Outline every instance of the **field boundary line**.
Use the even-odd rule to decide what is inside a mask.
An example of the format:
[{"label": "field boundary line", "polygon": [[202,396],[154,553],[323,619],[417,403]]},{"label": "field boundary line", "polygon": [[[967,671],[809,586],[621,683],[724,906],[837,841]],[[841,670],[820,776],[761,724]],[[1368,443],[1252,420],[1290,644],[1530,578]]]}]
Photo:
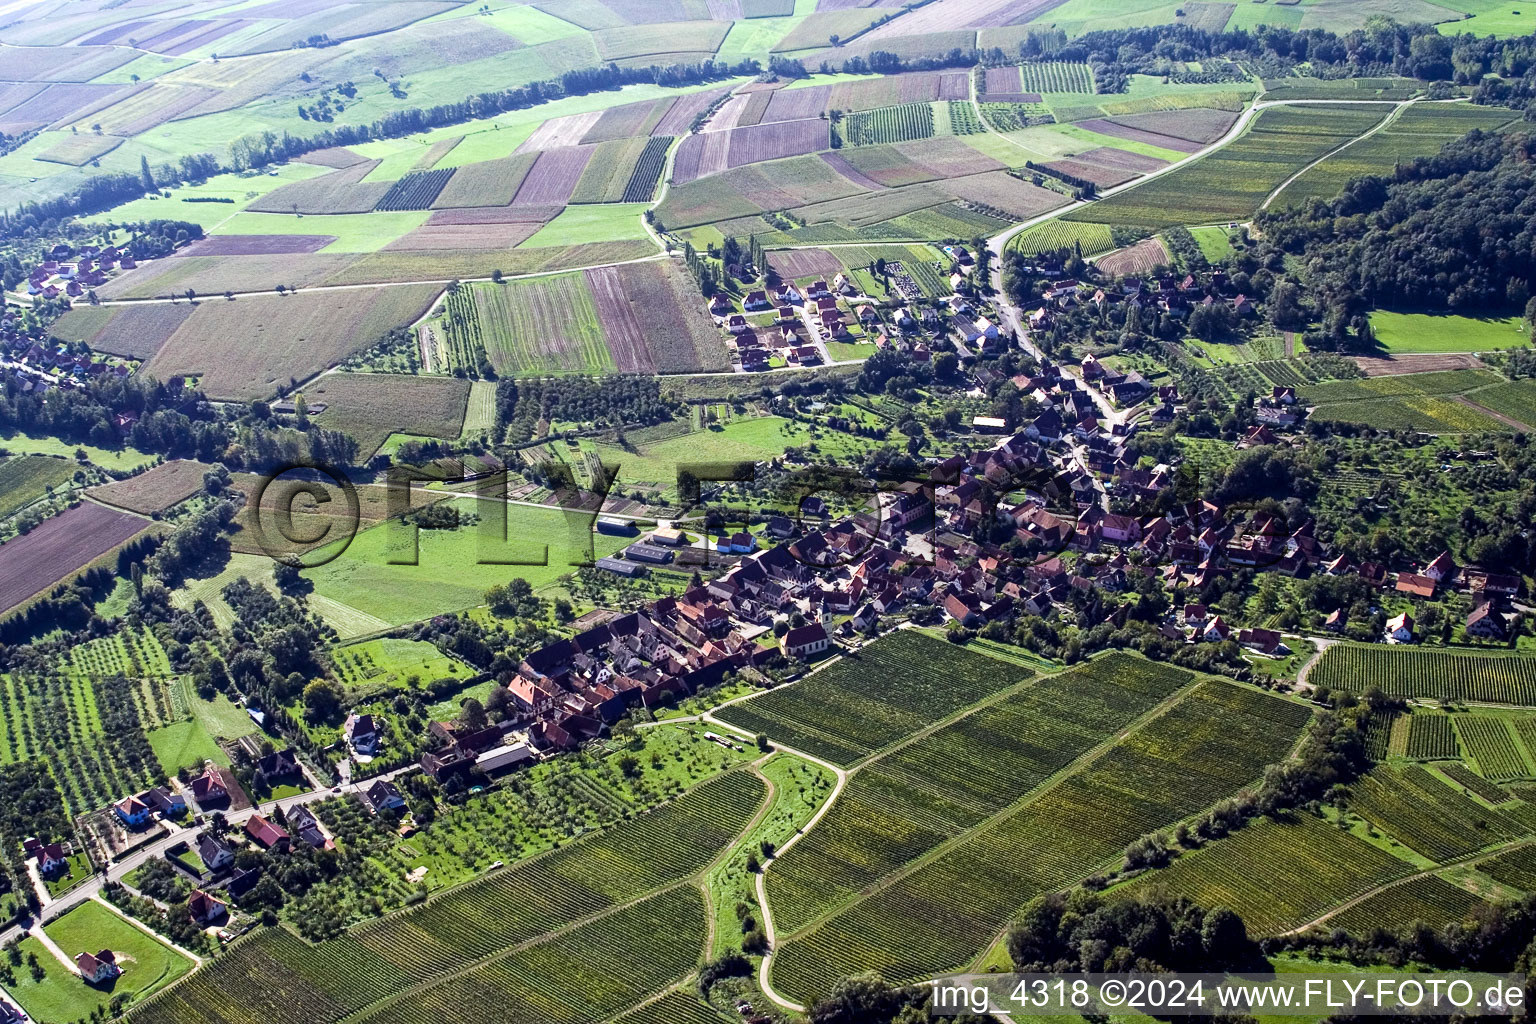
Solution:
[{"label": "field boundary line", "polygon": [[1536,840],[1528,836],[1507,842],[1491,849],[1485,849],[1439,864],[1435,867],[1389,881],[1332,908],[1320,916],[1281,934],[1282,937],[1299,934],[1334,917],[1375,896],[1390,889],[1422,879],[1453,867],[1477,864],[1513,850],[1536,844]]},{"label": "field boundary line", "polygon": [[850,898],[825,911],[788,936],[791,941],[810,935],[839,913],[893,886],[963,843],[988,832],[1034,803],[1078,772],[1093,765],[1121,742],[1137,734],[1187,699],[1205,681],[1196,676],[1123,727],[1114,731],[1000,810],[973,826],[948,839],[860,890]]},{"label": "field boundary line", "polygon": [[1260,212],[1268,209],[1273,201],[1286,189],[1303,175],[1315,167],[1359,142],[1381,131],[1395,121],[1407,107],[1418,102],[1417,97],[1402,101],[1398,101],[1388,113],[1372,128],[1335,148],[1308,164],[1284,181],[1267,196],[1259,208]]}]

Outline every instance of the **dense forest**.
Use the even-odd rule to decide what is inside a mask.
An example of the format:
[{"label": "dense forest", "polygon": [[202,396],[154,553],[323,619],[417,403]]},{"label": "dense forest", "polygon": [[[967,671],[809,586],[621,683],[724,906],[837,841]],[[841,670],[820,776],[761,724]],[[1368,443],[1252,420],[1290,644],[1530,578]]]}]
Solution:
[{"label": "dense forest", "polygon": [[1369,332],[1349,332],[1345,327],[1369,306],[1427,311],[1532,314],[1530,284],[1536,269],[1536,196],[1533,191],[1536,139],[1524,133],[1502,136],[1475,131],[1436,155],[1399,165],[1391,175],[1354,178],[1338,197],[1258,216],[1255,259],[1262,265],[1277,255],[1299,263],[1305,295],[1325,324],[1320,341],[1324,347],[1367,349],[1371,344]]}]

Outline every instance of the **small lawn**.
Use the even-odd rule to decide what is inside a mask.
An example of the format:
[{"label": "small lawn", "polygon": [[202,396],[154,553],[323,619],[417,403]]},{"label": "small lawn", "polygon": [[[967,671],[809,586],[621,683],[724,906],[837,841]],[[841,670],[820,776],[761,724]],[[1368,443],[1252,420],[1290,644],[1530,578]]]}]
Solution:
[{"label": "small lawn", "polygon": [[222,765],[229,765],[229,760],[202,723],[195,718],[147,731],[146,737],[165,773],[169,775],[186,766],[200,766],[210,759]]},{"label": "small lawn", "polygon": [[649,207],[644,203],[603,203],[567,206],[562,212],[519,246],[525,248],[548,246],[562,246],[632,239],[644,239],[648,237],[641,220],[642,213]]},{"label": "small lawn", "polygon": [[51,896],[57,897],[72,890],[92,877],[93,870],[88,856],[82,851],[72,854],[67,860],[68,867],[66,871],[51,879],[45,879],[45,884]]},{"label": "small lawn", "polygon": [[46,926],[46,934],[71,958],[81,952],[96,952],[106,947],[114,952],[124,973],[117,979],[99,987],[88,986],[32,937],[22,941],[23,956],[34,955],[46,974],[41,982],[34,982],[26,965],[16,970],[17,983],[9,990],[32,1017],[48,1024],[82,1019],[106,1008],[114,997],[122,994],[136,1000],[188,973],[193,963],[96,902],[88,901]]},{"label": "small lawn", "polygon": [[1511,317],[1503,319],[1440,315],[1397,313],[1386,311],[1375,311],[1369,317],[1378,341],[1387,351],[1399,354],[1472,352],[1515,347],[1525,344],[1530,340],[1521,317]]}]

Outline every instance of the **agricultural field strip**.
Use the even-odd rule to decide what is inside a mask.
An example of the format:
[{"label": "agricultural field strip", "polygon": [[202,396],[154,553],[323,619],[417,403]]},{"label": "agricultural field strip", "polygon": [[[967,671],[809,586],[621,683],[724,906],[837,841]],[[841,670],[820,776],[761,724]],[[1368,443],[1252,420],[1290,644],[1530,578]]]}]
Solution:
[{"label": "agricultural field strip", "polygon": [[[1092,765],[1125,739],[1140,732],[1194,693],[1199,683],[1195,677],[1124,727],[1115,731],[1012,802],[973,827],[963,831],[883,877],[850,900],[830,908],[784,938],[795,938],[807,934],[851,903],[889,887],[928,863],[945,855],[955,847],[978,836],[1019,809],[1053,789],[1067,778]],[[1005,692],[971,707],[950,721],[924,731],[923,736],[913,736],[914,743],[941,727],[963,719],[1000,699],[1023,691],[1047,677],[1038,677],[1010,688]],[[855,770],[867,767],[871,763],[911,745],[906,744],[883,751],[860,763]]]},{"label": "agricultural field strip", "polygon": [[[756,777],[764,785],[764,795],[752,817],[735,837],[721,848],[717,855],[698,871],[661,888],[646,892],[596,913],[568,921],[558,928],[495,951],[445,974],[431,976],[405,989],[386,997],[347,1017],[347,1021],[374,1016],[382,1010],[422,992],[443,985],[490,964],[528,949],[546,944],[581,928],[604,920],[681,886],[693,884],[707,900],[708,892],[702,880],[720,866],[772,810],[775,796],[775,785],[757,769],[754,762],[734,770],[746,772]],[[531,859],[527,863],[550,855],[561,847],[557,847]],[[665,991],[651,993],[647,1001],[664,995]]]},{"label": "agricultural field strip", "polygon": [[1282,194],[1288,187],[1313,168],[1356,144],[1387,128],[1396,121],[1407,108],[1418,101],[1413,99],[1397,103],[1374,127],[1361,134],[1352,138],[1300,169],[1271,191],[1260,206],[1260,210],[1268,209],[1272,202]]},{"label": "agricultural field strip", "polygon": [[1449,868],[1464,865],[1475,866],[1518,849],[1536,846],[1536,839],[1520,838],[1490,849],[1486,849],[1438,864],[1432,868],[1385,882],[1334,907],[1313,920],[1300,925],[1282,934],[1287,935],[1299,934],[1317,925],[1322,924],[1385,891],[1435,875]]}]

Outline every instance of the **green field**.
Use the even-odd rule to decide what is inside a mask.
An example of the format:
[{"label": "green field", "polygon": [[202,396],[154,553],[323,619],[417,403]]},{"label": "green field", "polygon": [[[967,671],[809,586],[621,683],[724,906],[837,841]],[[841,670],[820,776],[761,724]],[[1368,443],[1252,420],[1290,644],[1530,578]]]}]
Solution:
[{"label": "green field", "polygon": [[[591,557],[603,557],[624,544],[624,539],[592,533],[593,514],[506,506],[507,541],[496,540],[489,510],[480,509],[482,523],[449,530],[420,530],[418,564],[391,564],[391,559],[411,558],[409,528],[385,523],[362,531],[341,556],[322,566],[304,571],[319,595],[391,623],[404,623],[483,604],[485,591],[514,577],[526,578],[536,588],[554,581]],[[475,513],[482,503],[470,498],[452,499],[462,514]]]},{"label": "green field", "polygon": [[1366,422],[1379,429],[1412,429],[1436,434],[1502,428],[1493,418],[1460,400],[1464,395],[1474,401],[1482,389],[1498,383],[1500,378],[1486,371],[1453,370],[1312,383],[1298,389],[1298,397],[1315,406],[1312,417],[1319,421]]},{"label": "green field", "polygon": [[158,760],[168,775],[173,774],[181,767],[201,765],[209,760],[228,765],[229,760],[202,724],[195,719],[170,724],[147,732],[146,737]]},{"label": "green field", "polygon": [[[950,838],[974,827],[1151,709],[1189,680],[1189,674],[1113,653],[1073,670],[1042,679],[860,768],[833,809],[813,831],[768,871],[768,894],[779,928],[793,932]],[[1028,680],[1027,670],[1019,669],[1019,679]]]},{"label": "green field", "polygon": [[327,253],[365,253],[374,252],[423,224],[430,215],[429,210],[413,211],[377,212],[353,214],[306,214],[297,216],[281,213],[242,212],[219,225],[216,235],[296,234],[336,236],[321,251]]},{"label": "green field", "polygon": [[1372,328],[1380,345],[1393,354],[1474,352],[1518,347],[1529,343],[1529,336],[1520,317],[1496,318],[1476,318],[1467,316],[1402,313],[1378,310],[1370,314]]},{"label": "green field", "polygon": [[1331,646],[1310,669],[1308,679],[1312,684],[1359,693],[1372,684],[1393,695],[1536,706],[1536,657],[1505,654],[1457,653],[1401,646],[1338,644]]},{"label": "green field", "polygon": [[7,988],[31,1016],[45,1024],[61,1024],[100,1012],[121,995],[135,1002],[189,972],[193,963],[104,907],[89,900],[67,914],[47,924],[44,932],[69,956],[108,948],[117,954],[124,973],[113,983],[98,988],[85,985],[34,938],[23,940],[22,954],[34,953],[47,974],[41,982],[33,982],[27,969],[16,970],[17,983]]},{"label": "green field", "polygon": [[753,734],[761,732],[789,746],[845,766],[870,753],[1024,678],[1026,673],[911,631],[898,631],[819,670],[798,684],[719,710],[719,719]]},{"label": "green field", "polygon": [[0,519],[5,519],[29,504],[45,497],[69,483],[79,468],[72,460],[37,456],[20,456],[0,460]]},{"label": "green field", "polygon": [[979,828],[951,840],[935,856],[803,932],[782,940],[771,971],[775,985],[790,995],[805,996],[824,990],[840,976],[875,969],[891,980],[926,977],[967,964],[1027,901],[1043,892],[1059,891],[1120,858],[1129,841],[1186,817],[1256,779],[1266,765],[1285,755],[1311,714],[1304,706],[1215,681],[1192,689],[1170,709],[1143,726],[1118,735],[1114,744],[1097,752]]},{"label": "green field", "polygon": [[331,656],[338,677],[353,697],[402,689],[415,689],[446,678],[465,679],[475,674],[475,670],[463,662],[445,655],[434,645],[428,642],[395,638],[385,638],[334,648]]},{"label": "green field", "polygon": [[78,444],[47,436],[36,437],[20,433],[14,433],[7,436],[0,433],[0,452],[9,455],[56,455],[74,459],[79,451],[84,451],[90,462],[100,467],[130,472],[152,465],[159,457],[128,446],[118,449],[106,449],[87,444]]},{"label": "green field", "polygon": [[1300,813],[1280,821],[1261,819],[1225,838],[1179,858],[1170,868],[1147,875],[1145,881],[1126,890],[1128,896],[1149,885],[1207,906],[1224,906],[1240,914],[1253,936],[1273,935],[1309,922],[1332,908],[1390,879],[1413,872],[1414,866],[1312,815]]},{"label": "green field", "polygon": [[650,204],[640,203],[616,203],[611,202],[568,206],[552,220],[521,244],[522,248],[562,246],[623,240],[643,240],[648,238],[641,216]]},{"label": "green field", "polygon": [[1067,214],[1065,219],[1076,222],[1133,225],[1154,228],[1183,224],[1241,221],[1250,218],[1273,190],[1306,165],[1376,125],[1391,109],[1385,105],[1331,106],[1272,107],[1261,112],[1244,135],[1214,153],[1146,183]]}]

